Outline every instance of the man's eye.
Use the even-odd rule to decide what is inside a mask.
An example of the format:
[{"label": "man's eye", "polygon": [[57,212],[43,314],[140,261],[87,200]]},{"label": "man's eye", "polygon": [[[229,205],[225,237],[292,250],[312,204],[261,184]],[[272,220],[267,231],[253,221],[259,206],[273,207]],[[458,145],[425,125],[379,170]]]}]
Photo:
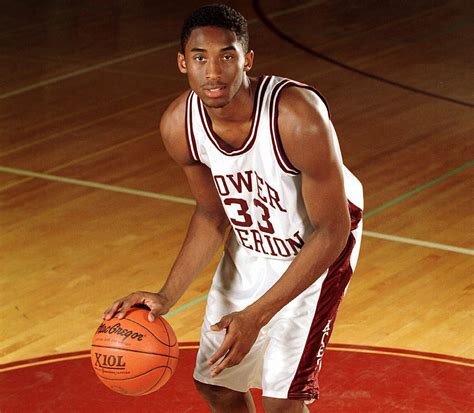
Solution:
[{"label": "man's eye", "polygon": [[223,60],[224,60],[228,61],[233,59],[233,56],[229,55],[225,55],[224,57],[223,55]]},{"label": "man's eye", "polygon": [[201,62],[205,60],[206,59],[202,56],[196,56],[194,59],[199,62]]}]

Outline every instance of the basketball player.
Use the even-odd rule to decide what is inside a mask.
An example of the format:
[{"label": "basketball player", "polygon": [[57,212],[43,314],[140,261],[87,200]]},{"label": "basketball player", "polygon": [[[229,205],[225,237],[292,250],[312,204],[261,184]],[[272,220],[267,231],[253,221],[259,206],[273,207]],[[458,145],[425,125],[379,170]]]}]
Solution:
[{"label": "basketball player", "polygon": [[355,266],[360,246],[363,198],[361,184],[343,165],[337,139],[324,99],[312,88],[298,82],[274,76],[248,77],[255,55],[248,47],[247,21],[237,12],[223,4],[199,8],[185,21],[181,37],[182,49],[178,56],[178,67],[188,78],[190,89],[172,102],[162,117],[160,128],[164,143],[170,155],[183,169],[197,203],[184,243],[165,284],[158,293],[136,292],[115,302],[103,315],[108,320],[115,314],[121,319],[132,305],[145,304],[150,308],[150,320],[170,309],[216,253],[230,224],[232,228],[226,240],[224,254],[216,271],[209,294],[194,375],[196,385],[213,412],[254,412],[255,408],[249,391],[251,387],[262,387],[265,412],[308,412],[305,403],[318,398],[318,376],[324,351],[333,327],[337,310]]}]

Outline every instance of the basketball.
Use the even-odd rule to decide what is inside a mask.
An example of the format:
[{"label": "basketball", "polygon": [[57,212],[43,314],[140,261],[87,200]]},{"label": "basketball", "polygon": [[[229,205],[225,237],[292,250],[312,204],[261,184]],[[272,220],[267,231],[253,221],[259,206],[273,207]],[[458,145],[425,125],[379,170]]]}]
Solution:
[{"label": "basketball", "polygon": [[152,322],[148,321],[148,310],[133,307],[123,319],[113,318],[100,324],[94,335],[91,350],[91,362],[97,376],[108,388],[123,395],[136,396],[148,394],[161,388],[172,376],[177,366],[179,351],[176,335],[167,321],[162,317],[158,317]]}]

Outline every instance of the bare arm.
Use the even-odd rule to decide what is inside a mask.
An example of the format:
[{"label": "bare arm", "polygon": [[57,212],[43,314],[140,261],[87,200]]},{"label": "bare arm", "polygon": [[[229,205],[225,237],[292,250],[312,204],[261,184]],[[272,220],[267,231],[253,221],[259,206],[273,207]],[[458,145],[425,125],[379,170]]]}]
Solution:
[{"label": "bare arm", "polygon": [[261,328],[283,307],[314,283],[337,258],[346,244],[350,229],[350,220],[343,182],[342,166],[333,143],[332,129],[325,106],[313,93],[303,89],[289,88],[282,92],[279,109],[279,130],[286,154],[293,165],[301,171],[302,179],[302,195],[308,215],[315,230],[287,270],[275,285],[254,303],[242,311],[225,316],[214,328],[218,330],[227,328],[227,334],[223,344],[209,361],[211,365],[226,354],[222,362],[212,368],[213,375],[217,375],[225,368],[238,364],[252,346]]},{"label": "bare arm", "polygon": [[340,254],[346,244],[350,229],[350,219],[344,187],[342,166],[333,143],[332,129],[325,106],[315,94],[305,89],[290,88],[282,95],[280,106],[279,128],[285,150],[290,161],[302,172],[302,194],[305,206],[314,230],[302,249],[287,270],[275,285],[259,300],[249,308],[264,326],[278,311],[312,284],[329,268]]},{"label": "bare arm", "polygon": [[212,175],[207,167],[194,161],[190,156],[186,140],[184,125],[184,111],[185,95],[173,102],[163,116],[160,125],[160,129],[164,144],[169,154],[184,170],[193,195],[196,200],[196,207],[188,228],[184,242],[164,285],[158,293],[138,291],[116,301],[104,314],[104,319],[109,319],[116,314],[118,318],[123,318],[130,307],[137,304],[144,304],[150,308],[149,319],[153,319],[158,315],[166,313],[178,300],[193,281],[209,263],[221,244],[229,224],[213,182]]},{"label": "bare arm", "polygon": [[197,204],[193,215],[183,244],[166,282],[161,290],[162,294],[166,295],[173,304],[178,300],[190,284],[202,271],[208,264],[222,243],[226,230],[229,224],[212,182],[212,177],[207,167],[200,165],[193,165],[184,167],[190,185]]}]

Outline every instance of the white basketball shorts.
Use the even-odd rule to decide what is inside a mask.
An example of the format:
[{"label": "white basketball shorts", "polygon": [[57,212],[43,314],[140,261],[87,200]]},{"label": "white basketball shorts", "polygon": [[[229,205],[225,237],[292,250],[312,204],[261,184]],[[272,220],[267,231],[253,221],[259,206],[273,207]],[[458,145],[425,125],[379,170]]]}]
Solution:
[{"label": "white basketball shorts", "polygon": [[319,394],[318,373],[321,367],[322,357],[332,331],[338,306],[346,290],[358,258],[362,229],[361,221],[352,231],[345,248],[335,263],[313,284],[276,314],[268,324],[262,328],[256,341],[250,351],[238,365],[224,370],[216,377],[210,377],[210,367],[207,362],[220,346],[224,338],[225,332],[213,332],[210,327],[227,314],[244,309],[259,298],[279,279],[291,262],[258,257],[250,254],[242,247],[228,246],[218,267],[209,293],[194,374],[194,378],[200,382],[224,387],[241,392],[246,392],[251,388],[261,388],[265,397],[288,399],[310,400],[317,399]]}]

